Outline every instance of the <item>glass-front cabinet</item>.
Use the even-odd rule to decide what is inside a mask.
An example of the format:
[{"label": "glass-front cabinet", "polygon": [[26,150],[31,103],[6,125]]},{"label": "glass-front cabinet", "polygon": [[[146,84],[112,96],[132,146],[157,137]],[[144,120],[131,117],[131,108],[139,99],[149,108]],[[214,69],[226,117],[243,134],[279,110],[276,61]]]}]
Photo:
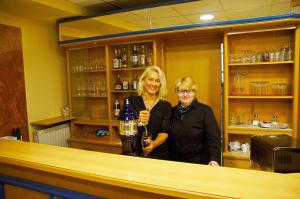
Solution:
[{"label": "glass-front cabinet", "polygon": [[154,41],[151,40],[135,41],[120,43],[113,43],[109,45],[67,48],[68,72],[68,83],[69,103],[71,114],[75,118],[71,123],[71,137],[69,140],[70,147],[91,150],[114,153],[120,153],[121,145],[118,133],[118,125],[119,123],[117,119],[123,106],[123,102],[126,97],[137,94],[138,81],[139,77],[146,67],[152,65],[156,62],[154,48]]},{"label": "glass-front cabinet", "polygon": [[298,97],[297,92],[298,86],[295,71],[298,71],[298,65],[295,65],[295,48],[298,54],[299,44],[295,43],[296,27],[279,28],[237,32],[227,32],[224,37],[225,43],[225,105],[224,160],[225,166],[249,168],[250,164],[249,154],[251,145],[250,141],[251,135],[274,134],[285,134],[292,135],[297,133],[297,116],[298,112],[295,108],[298,102]]}]

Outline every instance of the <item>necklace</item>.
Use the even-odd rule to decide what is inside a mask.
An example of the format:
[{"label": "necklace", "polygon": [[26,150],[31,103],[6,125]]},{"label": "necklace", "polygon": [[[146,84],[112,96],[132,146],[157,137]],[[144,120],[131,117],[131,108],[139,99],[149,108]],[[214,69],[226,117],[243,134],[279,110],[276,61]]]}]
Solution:
[{"label": "necklace", "polygon": [[156,100],[146,99],[143,97],[143,101],[146,108],[146,110],[152,111],[150,110],[156,105],[159,100],[159,98],[154,99]]}]

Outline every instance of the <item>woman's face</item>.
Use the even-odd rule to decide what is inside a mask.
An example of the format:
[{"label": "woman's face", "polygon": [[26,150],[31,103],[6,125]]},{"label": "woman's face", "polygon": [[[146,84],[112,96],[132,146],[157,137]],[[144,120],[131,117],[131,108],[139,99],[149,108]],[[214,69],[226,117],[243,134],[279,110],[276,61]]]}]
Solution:
[{"label": "woman's face", "polygon": [[144,91],[150,95],[155,95],[159,92],[160,88],[161,85],[160,80],[158,73],[151,71],[150,71],[143,81]]},{"label": "woman's face", "polygon": [[178,99],[182,105],[186,107],[187,106],[191,105],[191,104],[193,101],[195,97],[195,91],[187,89],[178,89],[177,92]]}]

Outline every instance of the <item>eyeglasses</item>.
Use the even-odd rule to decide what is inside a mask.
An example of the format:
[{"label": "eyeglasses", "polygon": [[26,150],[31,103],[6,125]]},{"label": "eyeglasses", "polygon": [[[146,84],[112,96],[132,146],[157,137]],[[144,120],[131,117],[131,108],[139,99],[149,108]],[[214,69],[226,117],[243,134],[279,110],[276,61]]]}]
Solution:
[{"label": "eyeglasses", "polygon": [[190,96],[194,94],[194,90],[178,90],[177,93],[179,95],[185,95],[183,94],[188,95]]}]

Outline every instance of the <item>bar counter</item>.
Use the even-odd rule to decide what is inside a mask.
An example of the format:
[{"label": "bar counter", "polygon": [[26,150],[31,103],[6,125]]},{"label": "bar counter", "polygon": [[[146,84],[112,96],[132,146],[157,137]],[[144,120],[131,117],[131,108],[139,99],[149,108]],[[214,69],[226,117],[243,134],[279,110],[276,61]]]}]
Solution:
[{"label": "bar counter", "polygon": [[300,198],[300,175],[294,174],[283,174],[268,172],[201,165],[175,162],[133,157],[74,149],[33,143],[6,140],[0,139],[0,177],[6,176],[31,182],[35,182],[100,197],[111,198],[205,198]]}]

